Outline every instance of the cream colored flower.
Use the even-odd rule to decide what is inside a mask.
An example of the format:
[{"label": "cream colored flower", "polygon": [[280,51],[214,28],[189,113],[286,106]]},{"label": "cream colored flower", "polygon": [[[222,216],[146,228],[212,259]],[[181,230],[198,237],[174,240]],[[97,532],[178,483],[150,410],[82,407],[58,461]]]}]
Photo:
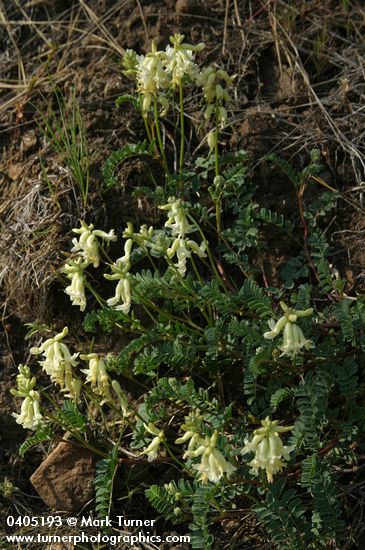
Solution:
[{"label": "cream colored flower", "polygon": [[136,57],[137,61],[136,66],[136,73],[137,91],[143,98],[142,109],[146,114],[150,109],[155,99],[162,100],[164,113],[168,108],[168,102],[166,97],[161,93],[169,88],[169,76],[165,69],[166,59],[166,53],[163,51],[157,51],[155,44],[153,42],[151,50],[147,55],[140,55]]},{"label": "cream colored flower", "polygon": [[274,339],[276,337],[283,331],[283,345],[277,347],[283,352],[282,355],[287,355],[292,358],[303,349],[308,350],[313,347],[312,341],[305,338],[301,329],[296,323],[298,318],[309,316],[313,314],[313,309],[309,308],[305,310],[295,310],[287,306],[284,302],[279,302],[284,314],[276,323],[272,318],[269,322],[270,331],[264,333],[264,338],[270,340]]},{"label": "cream colored flower", "polygon": [[164,442],[164,431],[159,430],[153,423],[143,424],[147,432],[155,436],[152,441],[149,445],[145,450],[141,452],[141,456],[145,454],[148,456],[148,461],[152,461],[157,457],[159,450],[160,445]]},{"label": "cream colored flower", "polygon": [[136,69],[138,61],[137,59],[137,55],[135,51],[131,49],[126,49],[122,61],[122,65],[124,69],[123,72],[124,75],[133,80],[135,80],[136,77],[136,73],[137,69]]},{"label": "cream colored flower", "polygon": [[167,249],[166,253],[169,259],[171,259],[176,255],[178,260],[175,266],[182,277],[185,275],[186,269],[186,260],[191,257],[192,252],[196,253],[200,258],[206,257],[205,250],[205,244],[204,242],[199,246],[195,241],[182,238],[181,236],[176,237],[171,246]]},{"label": "cream colored flower", "polygon": [[39,347],[34,347],[29,350],[34,355],[43,355],[44,360],[39,362],[43,369],[50,377],[52,381],[60,385],[63,392],[68,392],[66,396],[74,398],[79,396],[81,388],[81,381],[74,378],[72,368],[78,364],[76,359],[79,354],[71,354],[66,344],[61,341],[68,333],[68,329],[66,326],[62,332],[58,334],[53,338],[49,338]]},{"label": "cream colored flower", "polygon": [[233,85],[233,78],[228,75],[226,71],[209,66],[199,74],[196,80],[197,86],[202,87],[204,98],[207,104],[204,114],[206,120],[209,120],[213,114],[215,114],[217,123],[222,127],[224,127],[227,121],[227,112],[223,104],[229,103],[231,100],[227,89]]},{"label": "cream colored flower", "polygon": [[165,227],[170,229],[173,236],[177,235],[184,236],[189,233],[195,230],[194,226],[189,225],[186,214],[187,210],[182,205],[182,201],[179,199],[176,200],[174,197],[170,197],[167,204],[160,206],[158,208],[167,212],[168,219],[165,223]]},{"label": "cream colored flower", "polygon": [[199,446],[195,450],[187,451],[184,455],[195,458],[201,455],[201,464],[193,464],[193,468],[198,471],[200,475],[198,479],[204,483],[210,481],[213,483],[218,483],[223,476],[226,475],[228,479],[237,468],[228,462],[220,451],[216,448],[218,436],[218,432],[216,430],[211,437],[208,436],[198,442]]},{"label": "cream colored flower", "polygon": [[99,249],[99,243],[98,238],[100,238],[109,241],[116,241],[117,237],[114,233],[113,229],[109,231],[109,233],[99,230],[95,230],[93,224],[87,225],[85,222],[81,221],[81,228],[75,228],[71,231],[80,235],[79,239],[75,238],[72,241],[73,245],[72,251],[79,252],[85,261],[91,264],[96,268],[98,267],[100,262]]},{"label": "cream colored flower", "polygon": [[17,376],[17,389],[13,388],[10,390],[13,395],[17,397],[23,397],[24,399],[21,406],[21,410],[20,414],[12,413],[12,415],[16,420],[17,423],[21,425],[26,429],[36,430],[43,422],[43,417],[40,411],[40,396],[38,392],[33,389],[36,383],[36,378],[31,376],[29,367],[24,365],[19,365],[18,369],[19,373]]},{"label": "cream colored flower", "polygon": [[126,314],[128,314],[130,310],[131,304],[131,298],[130,285],[129,281],[128,276],[129,265],[125,266],[121,261],[118,261],[111,266],[113,274],[104,274],[104,277],[109,280],[118,280],[116,288],[114,297],[107,300],[107,305],[110,307],[114,307],[117,311],[121,311]]},{"label": "cream colored flower", "polygon": [[284,446],[280,438],[279,434],[292,430],[294,426],[284,427],[278,425],[279,421],[272,421],[267,417],[261,421],[262,427],[255,430],[254,435],[251,441],[249,439],[245,440],[245,446],[242,450],[242,454],[254,452],[255,456],[249,464],[252,474],[257,475],[260,468],[266,471],[267,480],[271,483],[273,482],[273,476],[280,471],[286,466],[285,462],[290,460],[289,454],[295,447]]},{"label": "cream colored flower", "polygon": [[103,399],[100,404],[103,404],[111,400],[110,391],[109,389],[110,379],[106,371],[105,362],[103,358],[96,353],[91,353],[86,355],[80,355],[80,358],[85,361],[89,361],[88,369],[81,369],[81,373],[82,372],[87,375],[86,380],[87,383],[90,383],[95,392],[103,397]]},{"label": "cream colored flower", "polygon": [[181,237],[176,237],[170,248],[166,251],[168,258],[172,259],[176,254],[178,261],[175,265],[179,273],[182,277],[185,275],[186,269],[186,262],[187,258],[190,258],[191,254],[186,245],[186,240]]},{"label": "cream colored flower", "polygon": [[196,410],[185,417],[185,423],[181,425],[181,429],[186,433],[181,437],[175,440],[175,444],[182,444],[189,441],[189,444],[186,452],[184,455],[185,459],[188,455],[187,453],[194,450],[202,439],[201,434],[202,415]]},{"label": "cream colored flower", "polygon": [[277,347],[282,351],[282,355],[286,355],[292,358],[299,352],[303,350],[308,350],[314,347],[314,346],[311,340],[306,339],[300,327],[294,323],[288,322],[284,328],[283,335],[283,344]]},{"label": "cream colored flower", "polygon": [[148,229],[146,225],[142,225],[138,233],[134,232],[133,224],[129,221],[126,228],[123,233],[123,237],[128,241],[131,240],[141,247],[145,247],[151,240],[155,231],[151,225]]},{"label": "cream colored flower", "polygon": [[158,206],[161,210],[167,210],[168,219],[165,224],[171,231],[172,235],[176,237],[169,248],[167,248],[166,253],[167,257],[171,259],[176,255],[178,261],[175,266],[182,277],[185,275],[186,269],[186,260],[191,257],[192,252],[196,254],[201,258],[206,257],[205,251],[206,247],[204,242],[199,246],[195,241],[185,238],[186,234],[196,230],[193,226],[189,225],[187,218],[187,210],[182,207],[181,199],[169,198],[168,203],[162,206]]},{"label": "cream colored flower", "polygon": [[166,70],[170,76],[172,89],[179,86],[184,77],[187,77],[193,80],[197,77],[198,71],[195,61],[194,53],[203,49],[205,46],[202,42],[196,46],[183,42],[185,36],[177,33],[170,37],[170,41],[173,46],[166,46]]},{"label": "cream colored flower", "polygon": [[114,391],[117,396],[123,414],[125,417],[128,413],[129,409],[129,405],[128,400],[120,385],[118,381],[114,380],[112,380],[111,384]]},{"label": "cream colored flower", "polygon": [[80,307],[80,311],[84,311],[86,307],[85,282],[84,279],[84,270],[89,264],[80,257],[75,260],[70,260],[65,265],[62,270],[67,276],[71,280],[71,284],[67,287],[66,287],[65,291],[70,297],[72,304]]},{"label": "cream colored flower", "polygon": [[127,239],[124,245],[124,256],[116,260],[116,263],[119,263],[129,270],[130,266],[130,260],[131,252],[133,244],[133,240],[130,238],[128,239]]}]

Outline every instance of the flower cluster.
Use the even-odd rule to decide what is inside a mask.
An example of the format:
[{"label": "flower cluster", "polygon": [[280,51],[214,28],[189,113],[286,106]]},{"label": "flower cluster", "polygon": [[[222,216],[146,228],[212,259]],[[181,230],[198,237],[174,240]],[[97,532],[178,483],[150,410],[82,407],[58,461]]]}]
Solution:
[{"label": "flower cluster", "polygon": [[116,241],[117,239],[113,229],[107,233],[101,230],[95,230],[93,224],[88,225],[83,221],[81,221],[81,227],[72,229],[73,232],[80,235],[79,239],[75,238],[72,241],[73,245],[72,252],[78,252],[81,256],[88,264],[92,264],[94,268],[98,268],[100,261],[98,237],[108,241]]},{"label": "flower cluster", "polygon": [[66,326],[62,332],[58,334],[53,338],[49,338],[39,347],[31,347],[30,352],[34,355],[43,355],[44,359],[39,362],[43,369],[50,377],[53,382],[61,386],[63,392],[67,392],[66,397],[76,398],[79,396],[81,388],[81,380],[74,378],[72,368],[78,364],[77,359],[78,354],[71,354],[66,344],[62,340],[68,333],[68,329]]},{"label": "flower cluster", "polygon": [[80,307],[80,311],[84,311],[86,307],[85,282],[85,277],[84,272],[87,267],[92,264],[95,269],[100,265],[99,244],[98,238],[110,241],[116,241],[117,239],[113,229],[107,233],[101,230],[94,229],[94,224],[87,225],[84,221],[81,221],[81,227],[72,229],[73,232],[80,235],[79,239],[75,238],[72,241],[73,246],[71,251],[77,253],[77,258],[69,260],[62,269],[62,270],[71,281],[70,285],[64,290],[70,297],[72,304]]},{"label": "flower cluster", "polygon": [[272,484],[274,474],[282,470],[286,463],[290,458],[289,454],[295,447],[284,446],[280,438],[280,434],[292,430],[293,426],[286,427],[278,426],[278,421],[273,421],[268,417],[261,421],[262,427],[255,430],[254,435],[251,441],[247,439],[245,441],[245,446],[242,451],[243,454],[254,452],[255,456],[249,464],[252,474],[257,475],[260,468],[266,471],[267,480]]},{"label": "flower cluster", "polygon": [[157,457],[159,450],[160,445],[165,441],[164,431],[158,429],[152,422],[148,424],[144,424],[145,430],[150,434],[155,436],[152,441],[149,445],[145,450],[141,452],[141,455],[147,455],[148,461],[152,461]]},{"label": "flower cluster", "polygon": [[186,453],[193,450],[197,447],[198,443],[201,439],[201,426],[203,417],[198,410],[189,414],[185,419],[185,423],[179,427],[186,433],[181,437],[175,440],[175,444],[181,444],[185,443],[189,440],[189,444],[186,452],[183,457],[189,456]]},{"label": "flower cluster", "polygon": [[282,355],[287,355],[292,358],[303,349],[308,350],[313,347],[312,341],[305,338],[301,329],[296,323],[298,318],[313,315],[313,309],[311,308],[304,310],[294,310],[286,305],[283,301],[279,303],[284,313],[284,314],[276,323],[273,319],[269,321],[269,327],[272,329],[263,335],[265,339],[271,340],[278,336],[282,330],[283,332],[283,344],[277,347],[282,351]]},{"label": "flower cluster", "polygon": [[170,41],[173,45],[172,47],[168,45],[166,48],[166,70],[169,75],[172,88],[178,87],[185,76],[192,80],[196,79],[198,75],[198,71],[195,62],[194,53],[203,50],[205,46],[202,42],[195,46],[183,42],[184,38],[184,35],[177,33],[170,37]]},{"label": "flower cluster", "polygon": [[219,69],[209,66],[200,73],[196,82],[198,86],[202,88],[204,97],[207,104],[204,114],[206,120],[209,120],[214,113],[215,115],[217,124],[224,128],[227,121],[227,112],[225,106],[226,103],[230,102],[230,97],[227,88],[232,86],[233,80],[224,69]]},{"label": "flower cluster", "polygon": [[65,291],[70,297],[72,304],[80,307],[80,311],[84,311],[86,307],[85,280],[84,273],[85,268],[90,264],[80,257],[75,260],[69,260],[65,265],[62,270],[67,276],[71,280],[71,284],[66,287]]},{"label": "flower cluster", "polygon": [[138,55],[132,50],[127,50],[123,60],[124,74],[136,81],[137,91],[142,98],[142,110],[145,115],[148,112],[153,104],[158,101],[162,108],[162,114],[166,114],[169,107],[168,91],[180,86],[184,78],[188,78],[192,80],[196,79],[198,71],[195,61],[195,52],[201,51],[205,45],[201,43],[195,46],[184,42],[184,35],[176,34],[169,38],[172,46],[168,45],[165,50],[157,50],[156,46],[152,42],[151,51],[145,55]]},{"label": "flower cluster", "polygon": [[105,362],[103,358],[96,353],[85,354],[80,355],[80,359],[90,362],[89,363],[88,369],[81,369],[81,373],[82,372],[87,375],[86,382],[90,383],[95,393],[96,393],[102,397],[101,405],[111,400],[110,391],[109,389],[110,381],[109,377],[106,371]]},{"label": "flower cluster", "polygon": [[166,221],[165,226],[170,229],[172,234],[175,238],[171,245],[166,252],[168,258],[171,259],[176,255],[178,261],[175,266],[182,277],[185,275],[186,269],[186,260],[191,257],[192,252],[202,258],[206,257],[206,245],[204,241],[199,245],[193,240],[186,238],[186,234],[195,230],[193,226],[190,226],[187,220],[187,210],[183,207],[180,199],[169,198],[169,202],[165,205],[158,207],[161,209],[167,211],[168,220]]},{"label": "flower cluster", "polygon": [[214,431],[213,436],[201,436],[201,429],[202,417],[199,411],[194,411],[185,418],[185,423],[181,425],[181,429],[186,433],[176,440],[175,443],[182,444],[189,441],[188,447],[184,454],[184,458],[194,458],[201,457],[201,462],[192,466],[199,474],[199,480],[204,483],[210,481],[217,484],[225,474],[228,478],[237,469],[226,460],[222,453],[217,448],[218,432]]},{"label": "flower cluster", "polygon": [[215,430],[212,436],[206,436],[204,439],[200,438],[196,440],[196,448],[186,451],[185,456],[195,458],[200,456],[202,461],[198,464],[193,464],[193,468],[200,474],[198,478],[201,482],[206,483],[210,481],[217,484],[224,475],[226,475],[228,479],[236,469],[236,467],[229,463],[219,449],[216,448],[218,437],[218,432]]},{"label": "flower cluster", "polygon": [[104,277],[109,280],[117,280],[118,282],[116,288],[114,297],[107,299],[107,306],[114,307],[117,311],[121,311],[125,314],[129,313],[131,305],[131,298],[130,283],[128,277],[129,266],[126,266],[121,257],[115,263],[111,265],[112,274],[104,274]]},{"label": "flower cluster", "polygon": [[17,423],[22,425],[24,428],[34,430],[38,428],[43,421],[42,415],[40,411],[40,397],[38,392],[34,389],[36,382],[36,378],[31,376],[29,367],[24,365],[19,365],[18,369],[19,373],[17,377],[17,389],[13,388],[10,390],[13,395],[17,397],[23,397],[24,399],[21,406],[21,414],[13,413],[11,414],[16,420]]}]

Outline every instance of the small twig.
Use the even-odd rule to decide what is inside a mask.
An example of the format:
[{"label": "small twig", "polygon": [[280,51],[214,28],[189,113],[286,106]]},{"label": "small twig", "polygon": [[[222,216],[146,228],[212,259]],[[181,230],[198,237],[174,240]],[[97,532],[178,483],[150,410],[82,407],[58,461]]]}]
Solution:
[{"label": "small twig", "polygon": [[228,22],[229,8],[230,0],[226,0],[224,24],[223,35],[222,54],[225,55],[226,51],[226,42],[227,36]]},{"label": "small twig", "polygon": [[144,28],[145,36],[147,43],[149,40],[149,36],[145,18],[144,15],[142,7],[139,0],[136,0],[137,6],[140,13],[141,18],[143,27]]}]

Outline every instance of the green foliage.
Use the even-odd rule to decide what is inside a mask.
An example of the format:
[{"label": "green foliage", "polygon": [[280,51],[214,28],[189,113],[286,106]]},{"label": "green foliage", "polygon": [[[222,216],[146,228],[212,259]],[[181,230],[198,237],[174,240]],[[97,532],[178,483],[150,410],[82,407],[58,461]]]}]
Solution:
[{"label": "green foliage", "polygon": [[320,163],[320,154],[318,150],[314,149],[310,153],[310,160],[308,164],[302,170],[298,170],[290,163],[274,154],[267,155],[267,160],[273,162],[288,178],[297,190],[301,185],[308,183],[310,177],[319,174],[323,170],[323,166]]},{"label": "green foliage", "polygon": [[21,445],[19,449],[19,455],[23,458],[28,451],[35,446],[45,442],[50,441],[55,437],[49,425],[46,425],[41,427],[32,435],[27,438]]},{"label": "green foliage", "polygon": [[118,466],[118,445],[116,444],[109,453],[108,457],[97,462],[96,467],[96,473],[94,481],[95,489],[95,503],[96,501],[95,509],[99,518],[103,519],[110,514],[112,504],[113,488],[114,480]]},{"label": "green foliage", "polygon": [[201,485],[196,491],[193,498],[192,508],[193,520],[189,525],[189,528],[191,532],[191,544],[193,549],[198,549],[211,550],[213,546],[214,538],[211,534],[209,528],[211,523],[209,511],[210,505],[216,491],[214,487]]},{"label": "green foliage", "polygon": [[86,420],[78,408],[75,402],[69,399],[64,401],[63,405],[63,409],[58,413],[57,421],[63,425],[67,429],[76,430],[82,433],[86,430]]},{"label": "green foliage", "polygon": [[305,519],[305,507],[294,488],[285,490],[285,480],[280,480],[268,489],[266,499],[262,504],[254,505],[253,509],[264,524],[274,544],[281,550],[305,550],[309,545],[311,524]]},{"label": "green foliage", "polygon": [[47,112],[39,112],[40,119],[36,122],[47,140],[56,152],[62,157],[81,193],[83,206],[86,207],[89,191],[90,169],[90,160],[85,130],[79,106],[74,91],[71,102],[71,109],[67,109],[66,100],[59,88],[54,89],[54,95],[56,103],[56,108],[55,110],[50,102],[46,102],[47,108]]},{"label": "green foliage", "polygon": [[353,317],[351,314],[351,307],[354,303],[347,299],[342,299],[339,303],[335,308],[334,312],[336,317],[339,322],[344,339],[349,342],[355,344],[355,334],[354,330]]},{"label": "green foliage", "polygon": [[164,486],[152,485],[145,491],[146,496],[151,505],[165,518],[176,524],[186,520],[191,514],[191,508],[190,503],[194,494],[194,485],[188,481],[180,478],[177,483],[173,481],[169,484]]},{"label": "green foliage", "polygon": [[290,257],[283,267],[280,270],[280,274],[285,284],[286,288],[291,288],[294,286],[294,282],[299,279],[308,277],[309,273],[309,268],[307,264],[307,258],[303,252],[296,256]]},{"label": "green foliage", "polygon": [[128,144],[124,145],[121,149],[117,150],[112,153],[104,164],[102,173],[105,185],[108,187],[112,187],[117,185],[117,180],[114,174],[118,166],[128,159],[133,157],[140,156],[147,156],[151,155],[151,147],[148,146],[146,141],[135,144]]},{"label": "green foliage", "polygon": [[284,216],[274,211],[272,211],[266,208],[261,208],[258,214],[258,218],[269,224],[275,225],[279,227],[288,231],[292,230],[292,222],[285,220]]},{"label": "green foliage", "polygon": [[261,317],[269,316],[272,315],[272,309],[270,301],[268,297],[264,292],[262,288],[260,288],[256,282],[251,279],[245,281],[241,289],[240,294],[242,297],[243,303],[252,311],[256,313]]}]

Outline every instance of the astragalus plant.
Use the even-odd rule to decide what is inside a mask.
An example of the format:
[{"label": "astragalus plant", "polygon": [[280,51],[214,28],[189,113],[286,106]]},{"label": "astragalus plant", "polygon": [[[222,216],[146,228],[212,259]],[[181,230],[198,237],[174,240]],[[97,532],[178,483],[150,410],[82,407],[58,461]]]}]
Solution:
[{"label": "astragalus plant", "polygon": [[[105,186],[117,185],[116,166],[128,158],[153,159],[160,163],[159,176],[154,174],[135,191],[154,207],[158,223],[136,227],[134,218],[125,220],[125,230],[100,231],[83,219],[70,246],[70,255],[61,271],[72,283],[65,289],[74,306],[85,312],[84,330],[99,339],[101,331],[119,333],[129,340],[117,354],[112,350],[99,352],[92,340],[86,349],[75,345],[76,335],[68,334],[66,328],[32,348],[31,353],[42,357],[39,364],[55,387],[53,393],[38,386],[28,367],[21,366],[15,395],[24,400],[16,421],[35,431],[25,446],[54,437],[61,429],[103,457],[98,467],[96,507],[100,514],[110,511],[113,481],[118,475],[118,456],[128,456],[128,464],[146,465],[142,479],[146,498],[165,519],[191,531],[192,548],[212,549],[218,526],[223,519],[239,517],[249,508],[262,522],[272,547],[295,550],[340,547],[346,538],[347,478],[350,468],[356,470],[363,454],[364,387],[363,383],[365,307],[362,297],[345,293],[347,283],[334,275],[327,258],[331,250],[320,228],[321,220],[337,201],[327,192],[308,205],[305,243],[302,233],[303,210],[289,221],[256,203],[256,188],[246,174],[250,160],[243,151],[220,153],[220,132],[228,132],[234,79],[221,66],[198,67],[198,58],[205,45],[191,46],[177,33],[164,51],[153,46],[144,56],[128,49],[123,60],[123,72],[132,82],[132,92],[118,99],[118,106],[129,100],[140,112],[145,125],[145,142],[125,145],[105,162]],[[265,254],[265,237],[274,227],[279,239],[294,237],[297,244],[305,246],[300,273],[287,271],[278,287],[264,285],[257,256]],[[204,136],[205,156],[195,158],[186,138],[187,102],[200,97],[201,118],[194,129],[196,142]],[[298,179],[304,187],[318,167],[318,155],[313,153],[306,172]],[[127,481],[130,495],[143,491],[138,474]],[[139,396],[128,394],[124,381],[135,382]],[[166,139],[166,121],[175,128],[173,144]],[[161,483],[149,482],[148,471],[158,472]],[[102,269],[104,283],[97,279]],[[110,258],[119,249],[121,256]]]}]

